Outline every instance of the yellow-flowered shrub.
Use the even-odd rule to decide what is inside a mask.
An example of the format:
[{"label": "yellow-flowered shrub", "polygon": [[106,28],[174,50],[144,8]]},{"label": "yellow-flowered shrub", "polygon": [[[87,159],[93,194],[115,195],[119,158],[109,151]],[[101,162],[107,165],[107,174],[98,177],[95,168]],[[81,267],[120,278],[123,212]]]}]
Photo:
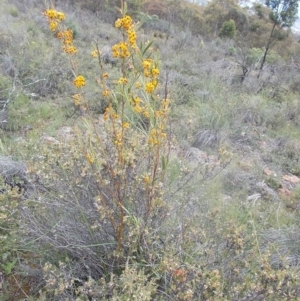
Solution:
[{"label": "yellow-flowered shrub", "polygon": [[168,154],[167,131],[167,125],[170,101],[166,85],[161,87],[159,81],[159,62],[154,56],[149,43],[145,45],[137,46],[136,24],[126,12],[126,5],[122,1],[121,16],[115,22],[115,27],[120,33],[120,41],[111,47],[113,58],[118,59],[119,77],[115,78],[104,67],[98,45],[95,44],[90,56],[95,59],[95,66],[100,66],[100,75],[96,80],[100,88],[100,93],[108,102],[103,116],[104,126],[100,131],[89,107],[89,101],[84,94],[84,87],[89,80],[73,66],[77,66],[74,55],[79,51],[74,44],[72,31],[64,26],[65,15],[61,12],[51,9],[46,10],[44,14],[49,22],[50,30],[56,32],[56,36],[62,43],[62,49],[70,58],[71,65],[74,76],[73,83],[77,90],[73,97],[75,105],[81,107],[87,113],[83,119],[86,128],[77,129],[77,143],[92,175],[98,184],[95,197],[95,207],[99,212],[99,225],[104,222],[114,239],[112,251],[128,256],[132,252],[140,252],[147,240],[151,226],[154,222],[157,215],[164,214],[167,209],[163,195],[163,184]]}]

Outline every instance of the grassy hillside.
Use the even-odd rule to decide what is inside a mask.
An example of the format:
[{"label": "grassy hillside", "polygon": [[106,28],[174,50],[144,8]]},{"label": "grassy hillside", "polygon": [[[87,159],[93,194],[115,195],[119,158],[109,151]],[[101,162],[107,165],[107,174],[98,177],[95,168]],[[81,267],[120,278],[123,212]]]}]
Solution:
[{"label": "grassy hillside", "polygon": [[[121,1],[58,1],[48,6],[37,0],[15,1],[1,0],[0,5],[0,219],[0,300],[181,300],[300,300],[299,272],[300,228],[300,82],[299,37],[288,35],[273,45],[263,70],[258,74],[265,43],[271,28],[267,8],[257,6],[255,15],[239,7],[236,1],[212,1],[205,7],[178,0],[162,1],[128,1],[128,13],[132,18],[125,17],[125,7],[120,8]],[[233,38],[219,37],[225,21],[233,20],[236,27]]]}]

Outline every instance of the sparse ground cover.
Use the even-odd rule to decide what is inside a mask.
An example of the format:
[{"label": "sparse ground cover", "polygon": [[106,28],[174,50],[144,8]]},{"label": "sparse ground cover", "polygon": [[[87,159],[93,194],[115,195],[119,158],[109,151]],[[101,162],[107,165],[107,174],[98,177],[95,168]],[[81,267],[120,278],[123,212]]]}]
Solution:
[{"label": "sparse ground cover", "polygon": [[[66,13],[65,25],[73,30],[76,49],[76,63],[61,51],[61,42],[52,35],[42,12],[46,8],[37,1],[2,1],[0,27],[1,100],[6,113],[1,121],[0,246],[0,300],[270,300],[300,300],[299,282],[300,128],[299,72],[297,42],[293,42],[294,54],[284,57],[277,52],[272,53],[261,77],[257,78],[257,69],[261,51],[254,46],[249,50],[236,41],[192,34],[197,30],[176,25],[187,17],[177,11],[175,15],[162,14],[159,19],[138,12],[135,17],[147,23],[136,29],[138,46],[145,50],[143,62],[150,58],[158,62],[159,82],[155,96],[149,88],[141,93],[142,101],[157,99],[172,99],[164,132],[159,129],[160,140],[156,143],[151,133],[157,133],[164,116],[157,107],[152,119],[136,107],[136,102],[124,102],[124,112],[119,105],[129,95],[117,82],[124,73],[133,83],[139,73],[145,74],[147,64],[112,56],[111,47],[122,40],[122,35],[114,26],[104,2],[99,1],[99,6],[106,11],[95,14],[86,9],[97,10],[87,2],[84,10],[80,1],[59,2],[57,8]],[[78,74],[84,74],[86,84],[80,93],[88,102],[88,106],[72,96],[78,92],[72,83]],[[114,128],[122,124],[127,145],[124,149]],[[95,40],[99,48],[101,68],[91,54]],[[149,4],[144,4],[154,13],[163,3]],[[111,104],[106,91],[115,92],[117,102]],[[103,85],[107,73],[110,77],[105,90]],[[125,190],[127,199],[120,197]],[[120,191],[117,199],[113,191]],[[201,17],[197,9],[194,16]],[[109,203],[104,207],[103,199]]]}]

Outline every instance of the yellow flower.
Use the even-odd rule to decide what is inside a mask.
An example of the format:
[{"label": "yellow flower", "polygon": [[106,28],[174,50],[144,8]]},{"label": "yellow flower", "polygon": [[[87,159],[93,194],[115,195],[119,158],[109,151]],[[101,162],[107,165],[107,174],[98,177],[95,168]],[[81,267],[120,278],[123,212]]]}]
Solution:
[{"label": "yellow flower", "polygon": [[57,11],[53,9],[47,9],[44,13],[44,15],[50,19],[56,19],[60,21],[64,20],[65,18],[65,14],[62,12]]},{"label": "yellow flower", "polygon": [[48,17],[49,19],[53,19],[56,18],[57,14],[56,10],[52,9],[47,9],[44,13],[44,15]]},{"label": "yellow flower", "polygon": [[145,110],[143,112],[144,117],[149,118],[150,116],[150,115],[149,111]]},{"label": "yellow flower", "polygon": [[73,31],[69,29],[67,30],[58,32],[57,34],[57,38],[59,39],[63,39],[63,44],[67,45],[71,45],[73,41]]},{"label": "yellow flower", "polygon": [[71,45],[72,46],[68,45],[66,45],[63,47],[63,51],[66,53],[71,54],[76,54],[77,52],[77,48],[75,46]]},{"label": "yellow flower", "polygon": [[121,133],[116,133],[115,138],[114,144],[118,146],[121,146],[122,144],[122,137]]},{"label": "yellow flower", "polygon": [[138,113],[142,113],[144,109],[142,109],[144,108],[140,106],[141,100],[139,97],[134,97],[131,102],[133,103],[133,108],[134,112]]},{"label": "yellow flower", "polygon": [[117,28],[121,27],[122,23],[122,21],[119,17],[115,22],[115,27]]},{"label": "yellow flower", "polygon": [[150,136],[154,136],[152,137],[156,136],[157,132],[157,129],[156,128],[152,128],[150,131]]},{"label": "yellow flower", "polygon": [[109,89],[108,91],[107,89],[103,91],[102,94],[104,97],[108,97],[109,95]]},{"label": "yellow flower", "polygon": [[58,26],[58,25],[57,21],[51,20],[49,23],[50,30],[52,31],[56,31],[56,30]]},{"label": "yellow flower", "polygon": [[134,97],[136,98],[133,98],[133,100],[135,104],[139,104],[141,101],[142,100],[138,97]]},{"label": "yellow flower", "polygon": [[125,58],[130,56],[130,52],[129,52],[127,44],[123,42],[121,42],[117,44],[112,46],[112,53],[113,57],[117,58],[117,57],[121,58]]},{"label": "yellow flower", "polygon": [[148,143],[150,146],[156,145],[158,144],[158,140],[157,137],[158,133],[157,129],[154,128],[153,130],[152,128],[149,134]]},{"label": "yellow flower", "polygon": [[119,117],[117,113],[112,113],[112,117],[113,119],[117,119]]},{"label": "yellow flower", "polygon": [[158,144],[158,140],[157,139],[153,137],[149,137],[148,140],[148,144],[151,146],[157,145]]},{"label": "yellow flower", "polygon": [[143,110],[143,108],[138,104],[137,103],[134,107],[134,111],[137,113],[141,113]]},{"label": "yellow flower", "polygon": [[93,58],[97,58],[98,56],[98,51],[97,50],[93,50],[91,53],[91,55]]},{"label": "yellow flower", "polygon": [[115,58],[119,57],[119,53],[118,49],[114,48],[112,48],[112,56]]},{"label": "yellow flower", "polygon": [[121,17],[121,26],[126,30],[130,29],[132,26],[132,20],[130,16],[129,15],[125,15],[122,19]]},{"label": "yellow flower", "polygon": [[77,106],[79,106],[81,103],[81,95],[80,94],[76,94],[72,96],[73,100],[74,100],[74,104]]},{"label": "yellow flower", "polygon": [[149,82],[147,83],[146,83],[145,87],[145,91],[150,94],[154,92],[152,91],[154,91],[156,86],[155,85],[153,82]]},{"label": "yellow flower", "polygon": [[154,112],[154,113],[156,117],[160,117],[164,115],[162,111],[158,110]]},{"label": "yellow flower", "polygon": [[127,122],[123,122],[122,127],[125,129],[130,127],[130,124]]},{"label": "yellow flower", "polygon": [[154,68],[151,70],[152,76],[158,76],[159,74],[159,69],[158,68]]},{"label": "yellow flower", "polygon": [[118,81],[118,84],[122,84],[126,85],[128,83],[128,79],[126,78],[121,77]]},{"label": "yellow flower", "polygon": [[149,69],[151,67],[152,61],[151,59],[147,59],[145,60],[144,60],[142,64],[144,68],[145,69]]},{"label": "yellow flower", "polygon": [[136,82],[135,86],[138,90],[141,86],[142,85],[138,82]]},{"label": "yellow flower", "polygon": [[167,133],[163,132],[162,131],[161,136],[163,139],[166,139],[166,134]]},{"label": "yellow flower", "polygon": [[131,46],[135,46],[136,42],[136,38],[137,38],[136,32],[132,29],[129,29],[127,33],[128,35],[128,39]]},{"label": "yellow flower", "polygon": [[147,185],[150,181],[150,176],[147,175],[143,177],[143,180]]},{"label": "yellow flower", "polygon": [[74,79],[73,84],[78,88],[85,86],[85,78],[81,75],[78,76]]},{"label": "yellow flower", "polygon": [[89,153],[88,152],[85,156],[87,160],[90,164],[94,163],[95,159],[93,155]]},{"label": "yellow flower", "polygon": [[61,21],[65,19],[65,14],[62,12],[57,12],[56,18]]},{"label": "yellow flower", "polygon": [[102,74],[102,77],[106,79],[109,77],[108,72],[107,74],[106,72]]},{"label": "yellow flower", "polygon": [[64,32],[60,31],[57,33],[57,37],[58,39],[62,39],[63,35],[63,33]]},{"label": "yellow flower", "polygon": [[146,77],[150,77],[150,75],[151,75],[149,70],[147,69],[145,69],[144,72],[144,76]]},{"label": "yellow flower", "polygon": [[111,108],[107,107],[103,115],[104,122],[105,121],[108,119],[110,111],[110,109]]}]

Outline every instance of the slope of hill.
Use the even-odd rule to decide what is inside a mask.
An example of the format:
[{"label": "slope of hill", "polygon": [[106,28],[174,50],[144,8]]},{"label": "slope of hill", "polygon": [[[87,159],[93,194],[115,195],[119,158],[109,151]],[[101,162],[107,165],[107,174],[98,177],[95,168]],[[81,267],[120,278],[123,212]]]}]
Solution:
[{"label": "slope of hill", "polygon": [[[115,20],[121,14],[107,1],[56,1],[56,11],[47,10],[39,0],[7,1],[0,3],[0,104],[1,138],[0,175],[0,300],[71,300],[208,300],[232,301],[269,300],[298,300],[300,296],[299,250],[300,166],[300,44],[290,36],[272,45],[263,71],[259,71],[265,40],[271,27],[268,19],[259,17],[228,3],[227,11],[217,5],[201,7],[177,1],[129,1],[128,7],[135,21],[127,17]],[[235,18],[236,34],[233,39],[218,37],[219,32],[227,18]]]}]

